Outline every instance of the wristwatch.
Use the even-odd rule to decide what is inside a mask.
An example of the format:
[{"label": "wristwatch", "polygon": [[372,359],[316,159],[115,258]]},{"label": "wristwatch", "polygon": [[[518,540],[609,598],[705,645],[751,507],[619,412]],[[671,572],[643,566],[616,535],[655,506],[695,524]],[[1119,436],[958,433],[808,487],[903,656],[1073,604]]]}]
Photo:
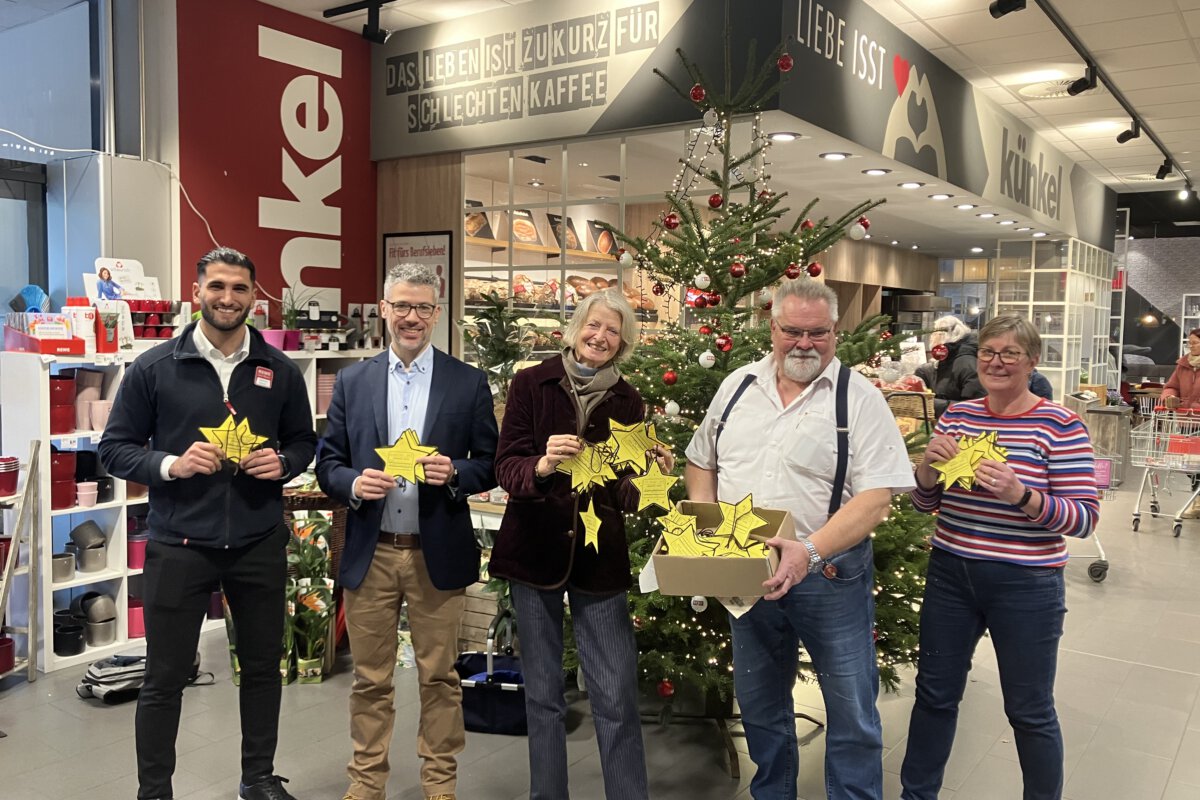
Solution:
[{"label": "wristwatch", "polygon": [[813,544],[806,538],[801,540],[809,555],[809,561],[807,569],[808,574],[814,574],[821,571],[823,567],[824,561]]},{"label": "wristwatch", "polygon": [[279,452],[276,453],[282,469],[281,479],[287,479],[290,473],[290,465],[285,455]]}]

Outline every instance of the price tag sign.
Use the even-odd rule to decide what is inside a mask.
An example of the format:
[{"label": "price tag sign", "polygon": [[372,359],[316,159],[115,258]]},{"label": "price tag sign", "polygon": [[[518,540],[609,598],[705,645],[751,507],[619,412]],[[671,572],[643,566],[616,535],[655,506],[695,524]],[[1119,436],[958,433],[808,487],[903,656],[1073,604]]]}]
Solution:
[{"label": "price tag sign", "polygon": [[78,436],[63,436],[58,439],[58,445],[60,449],[73,450],[78,450]]}]

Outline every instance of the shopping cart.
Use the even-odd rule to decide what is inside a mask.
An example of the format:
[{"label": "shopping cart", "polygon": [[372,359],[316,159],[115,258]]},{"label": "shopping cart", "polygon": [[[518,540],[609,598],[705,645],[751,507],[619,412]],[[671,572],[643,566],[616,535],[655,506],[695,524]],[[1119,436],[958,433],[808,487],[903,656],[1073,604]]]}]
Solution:
[{"label": "shopping cart", "polygon": [[1188,497],[1173,517],[1173,535],[1178,538],[1182,531],[1182,515],[1200,494],[1200,486],[1194,476],[1200,473],[1200,413],[1169,410],[1162,406],[1155,406],[1151,411],[1149,419],[1132,430],[1130,451],[1132,465],[1145,468],[1132,517],[1132,530],[1139,531],[1142,499],[1148,487],[1150,492],[1149,512],[1152,518],[1160,515],[1159,490],[1170,496],[1170,478],[1173,473],[1183,474],[1191,481]]},{"label": "shopping cart", "polygon": [[[1097,449],[1094,473],[1098,496],[1101,501],[1111,500],[1115,494],[1113,476],[1120,466],[1119,456],[1105,454]],[[1089,565],[1087,571],[1089,577],[1096,583],[1104,581],[1107,576],[1109,565],[1098,531],[1093,533],[1089,540],[1095,544],[1095,559]],[[1080,553],[1082,554],[1071,554],[1068,558],[1093,558],[1092,554]]]}]

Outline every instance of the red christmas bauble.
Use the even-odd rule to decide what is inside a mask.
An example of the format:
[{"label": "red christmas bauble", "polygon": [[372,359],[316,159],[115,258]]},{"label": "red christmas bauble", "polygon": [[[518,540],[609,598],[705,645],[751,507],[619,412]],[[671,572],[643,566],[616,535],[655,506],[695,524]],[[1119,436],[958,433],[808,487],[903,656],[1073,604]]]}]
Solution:
[{"label": "red christmas bauble", "polygon": [[658,296],[662,296],[666,291],[666,287],[660,282],[656,282],[651,289],[653,294]]},{"label": "red christmas bauble", "polygon": [[731,276],[735,278],[741,278],[745,276],[746,272],[746,266],[741,262],[734,261],[731,265],[729,269]]},{"label": "red christmas bauble", "polygon": [[701,84],[697,83],[692,86],[690,92],[690,97],[694,103],[702,103],[706,100],[707,94],[706,90]]},{"label": "red christmas bauble", "polygon": [[741,242],[741,241],[740,237],[732,237],[732,242],[736,244]]},{"label": "red christmas bauble", "polygon": [[757,198],[760,202],[764,202],[768,201],[771,197],[771,191],[763,189],[759,192]]},{"label": "red christmas bauble", "polygon": [[801,230],[806,232],[812,230],[815,226],[813,222],[809,219],[805,219],[800,226]]},{"label": "red christmas bauble", "polygon": [[698,334],[707,336],[712,334],[712,328],[707,325],[703,325],[698,328]]},{"label": "red christmas bauble", "polygon": [[663,383],[667,385],[673,385],[678,381],[678,376],[676,372],[672,370],[668,370],[663,373],[662,378]]},{"label": "red christmas bauble", "polygon": [[716,293],[710,292],[707,296],[708,305],[713,307],[718,306],[721,302],[722,298],[720,294]]},{"label": "red christmas bauble", "polygon": [[693,301],[694,307],[698,309],[703,309],[709,306],[708,296],[704,294],[699,294]]},{"label": "red christmas bauble", "polygon": [[944,361],[949,355],[949,351],[947,346],[940,344],[931,348],[931,354],[934,359],[938,361]]},{"label": "red christmas bauble", "polygon": [[889,331],[883,331],[880,335],[880,339],[885,341],[893,338],[893,333]]},{"label": "red christmas bauble", "polygon": [[675,688],[672,682],[668,679],[663,678],[657,685],[657,691],[660,697],[667,699],[672,697],[675,692]]},{"label": "red christmas bauble", "polygon": [[805,268],[809,276],[815,278],[819,276],[822,272],[822,265],[817,262],[812,262]]},{"label": "red christmas bauble", "polygon": [[668,212],[663,219],[663,226],[670,230],[674,230],[678,228],[680,224],[680,217],[674,212]]},{"label": "red christmas bauble", "polygon": [[554,338],[562,340],[563,336],[563,331],[553,330],[550,335]]},{"label": "red christmas bauble", "polygon": [[644,624],[641,618],[635,615],[632,620],[632,624],[635,630],[641,630]]},{"label": "red christmas bauble", "polygon": [[871,224],[869,220],[864,216],[859,217],[857,221],[865,229],[869,230]]},{"label": "red christmas bauble", "polygon": [[714,341],[715,346],[723,352],[729,352],[734,344],[731,336],[727,334],[720,334]]},{"label": "red christmas bauble", "polygon": [[773,306],[773,300],[767,300],[762,306],[763,311],[768,311],[772,310]]},{"label": "red christmas bauble", "polygon": [[788,279],[795,279],[799,277],[800,273],[800,267],[794,262],[788,264],[784,273]]},{"label": "red christmas bauble", "polygon": [[714,193],[708,198],[708,203],[712,209],[719,209],[724,203],[724,199],[720,193]]},{"label": "red christmas bauble", "polygon": [[777,60],[777,65],[780,72],[787,73],[794,67],[794,58],[787,53],[783,53]]}]

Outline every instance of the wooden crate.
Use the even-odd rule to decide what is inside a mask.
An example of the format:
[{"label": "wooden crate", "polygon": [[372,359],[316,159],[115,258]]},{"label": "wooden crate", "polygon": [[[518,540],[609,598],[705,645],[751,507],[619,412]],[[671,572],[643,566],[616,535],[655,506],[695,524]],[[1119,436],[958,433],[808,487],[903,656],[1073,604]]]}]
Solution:
[{"label": "wooden crate", "polygon": [[498,610],[498,599],[495,594],[487,591],[485,582],[480,581],[466,588],[465,608],[460,623],[458,638],[460,652],[477,650],[482,651],[486,648],[487,630]]}]

